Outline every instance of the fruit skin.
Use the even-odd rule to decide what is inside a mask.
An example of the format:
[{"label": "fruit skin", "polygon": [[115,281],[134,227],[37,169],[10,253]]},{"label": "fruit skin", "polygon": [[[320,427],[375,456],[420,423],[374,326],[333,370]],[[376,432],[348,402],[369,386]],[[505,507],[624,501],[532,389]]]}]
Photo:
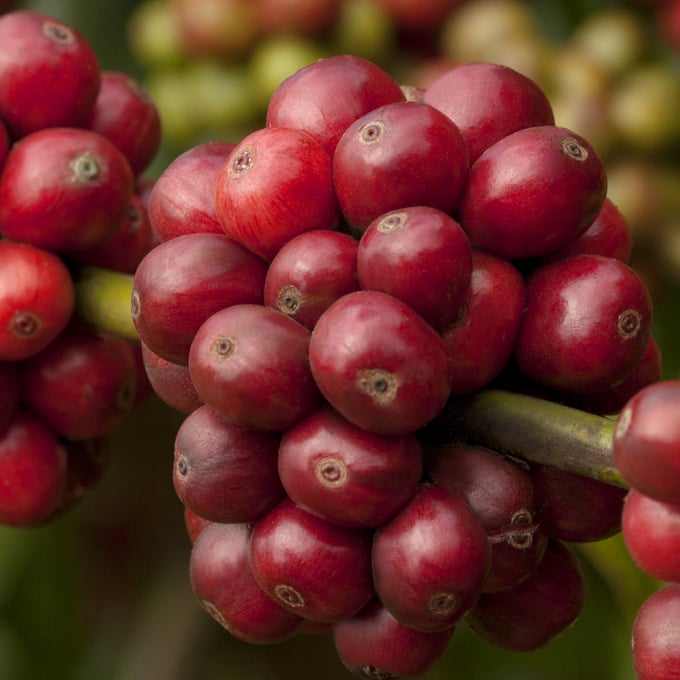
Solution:
[{"label": "fruit skin", "polygon": [[303,620],[282,608],[258,586],[254,578],[248,562],[249,543],[252,529],[250,525],[243,523],[231,523],[227,524],[211,523],[198,532],[193,543],[189,566],[189,573],[192,590],[200,605],[230,633],[239,639],[252,644],[271,644],[288,638],[297,633]]},{"label": "fruit skin", "polygon": [[471,165],[475,162],[486,148],[510,134],[524,128],[546,125],[554,125],[554,116],[551,105],[546,95],[534,81],[508,66],[480,61],[457,65],[442,74],[427,86],[423,95],[423,101],[443,112],[456,124],[467,144]]},{"label": "fruit skin", "polygon": [[200,326],[191,345],[188,364],[191,377],[200,398],[230,421],[243,427],[272,431],[284,431],[320,405],[321,396],[311,374],[308,359],[310,330],[272,308],[254,304],[239,304],[225,308],[212,315]]},{"label": "fruit skin", "polygon": [[437,632],[421,632],[399,623],[376,597],[356,615],[334,623],[332,631],[334,646],[339,657],[347,669],[359,677],[370,678],[398,678],[418,677],[426,672],[441,657],[448,647],[454,632],[453,628]]},{"label": "fruit skin", "polygon": [[295,129],[280,127],[265,127],[246,135],[235,147],[226,160],[216,182],[215,191],[216,214],[225,234],[269,263],[283,245],[296,235],[316,229],[334,229],[338,226],[339,210],[333,186],[332,159],[320,143],[307,133]]},{"label": "fruit skin", "polygon": [[7,526],[26,527],[43,525],[59,507],[66,484],[67,467],[65,450],[54,431],[37,417],[20,407],[0,433],[0,523]]},{"label": "fruit skin", "polygon": [[367,604],[375,594],[371,574],[371,548],[372,534],[371,530],[340,527],[315,516],[298,506],[291,499],[287,498],[254,524],[251,538],[249,560],[256,580],[265,591],[286,609],[310,621],[331,623],[353,615]]},{"label": "fruit skin", "polygon": [[633,487],[627,494],[621,518],[621,530],[627,549],[637,566],[647,574],[660,581],[680,583],[680,505],[663,502],[647,496]]},{"label": "fruit skin", "polygon": [[536,269],[527,281],[527,306],[514,350],[514,359],[521,372],[540,385],[565,392],[584,393],[604,391],[623,381],[634,369],[647,345],[652,317],[652,302],[645,284],[633,270],[620,260],[594,255],[577,255]]},{"label": "fruit skin", "polygon": [[214,313],[233,304],[259,303],[262,297],[267,268],[261,260],[235,241],[222,234],[192,233],[176,237],[158,244],[142,260],[134,273],[131,303],[132,319],[140,338],[154,352],[169,361],[187,365],[191,344],[198,329],[204,321]]},{"label": "fruit skin", "polygon": [[6,238],[29,243],[52,251],[67,252],[82,250],[93,246],[112,234],[126,218],[134,190],[133,174],[123,153],[107,138],[91,130],[59,127],[38,130],[24,137],[13,146],[7,157],[0,181],[0,230]]},{"label": "fruit skin", "polygon": [[47,127],[80,127],[85,125],[100,88],[100,66],[95,51],[77,30],[46,14],[31,10],[17,10],[0,16],[0,42],[2,49],[0,56],[0,116],[15,139]]},{"label": "fruit skin", "polygon": [[278,469],[281,480],[289,496],[302,507],[330,522],[352,527],[378,527],[394,515],[409,499],[416,490],[422,474],[422,448],[417,438],[411,434],[398,437],[387,437],[371,433],[352,424],[325,404],[282,435],[278,457]]},{"label": "fruit skin", "polygon": [[584,232],[598,215],[606,195],[607,179],[603,162],[586,139],[566,128],[552,125],[544,125],[523,129],[505,136],[484,151],[471,167],[466,187],[456,214],[467,233],[473,246],[511,260],[541,256],[564,246]]},{"label": "fruit skin", "polygon": [[187,416],[178,429],[174,445],[173,486],[181,502],[195,513],[208,520],[224,523],[254,522],[277,504],[285,495],[277,470],[279,437],[271,433],[240,428],[227,421],[207,405],[203,405]]},{"label": "fruit skin", "polygon": [[436,330],[441,332],[458,317],[470,285],[473,263],[469,240],[459,223],[448,214],[430,206],[412,206],[384,214],[372,221],[361,237],[357,252],[357,272],[361,288],[367,290],[379,290],[403,301],[418,313]]},{"label": "fruit skin", "polygon": [[399,84],[391,75],[369,60],[357,56],[342,54],[319,60],[301,69],[283,81],[270,97],[266,113],[266,126],[289,127],[307,132],[320,142],[331,157],[341,136],[349,125],[363,115],[387,103],[404,101],[404,95]]},{"label": "fruit skin", "polygon": [[396,435],[414,432],[437,415],[446,403],[450,390],[448,363],[442,339],[427,322],[404,303],[382,292],[361,290],[343,296],[323,313],[312,332],[309,348],[309,362],[313,376],[321,392],[334,408],[354,424],[377,434]]},{"label": "fruit skin", "polygon": [[0,430],[8,422],[14,413],[19,403],[20,389],[20,371],[18,362],[10,361],[0,361]]},{"label": "fruit skin", "polygon": [[638,680],[680,680],[680,628],[678,624],[680,620],[680,585],[670,584],[661,588],[646,599],[640,608],[633,623],[632,636],[632,652],[635,672]]},{"label": "fruit skin", "polygon": [[332,29],[338,19],[344,0],[325,0],[321,3],[314,0],[254,0],[255,11],[258,29],[263,35],[274,36],[282,34],[290,34],[301,36],[322,37]]},{"label": "fruit skin", "polygon": [[424,632],[433,632],[451,629],[470,610],[478,598],[490,565],[490,548],[486,533],[469,505],[457,492],[447,490],[435,484],[426,483],[421,485],[409,502],[390,520],[376,530],[373,547],[373,573],[376,593],[385,606],[400,623]]},{"label": "fruit skin", "polygon": [[339,139],[333,155],[333,174],[336,193],[343,213],[350,223],[362,232],[375,219],[386,212],[417,205],[428,206],[450,214],[457,208],[467,180],[469,165],[469,154],[465,141],[457,127],[446,115],[426,104],[406,101],[390,103],[373,110],[351,123]]},{"label": "fruit skin", "polygon": [[630,399],[619,414],[614,432],[612,448],[615,464],[628,483],[642,493],[661,501],[680,504],[680,427],[677,416],[680,399],[680,380],[664,380],[643,388]]}]

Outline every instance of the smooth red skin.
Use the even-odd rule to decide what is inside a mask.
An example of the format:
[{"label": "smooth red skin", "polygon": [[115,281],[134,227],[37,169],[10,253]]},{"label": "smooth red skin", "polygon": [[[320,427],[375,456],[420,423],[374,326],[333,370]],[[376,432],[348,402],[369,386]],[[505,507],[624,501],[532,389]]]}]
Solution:
[{"label": "smooth red skin", "polygon": [[[362,235],[357,249],[357,272],[361,289],[378,290],[402,300],[424,318],[435,330],[442,331],[457,318],[470,286],[473,264],[469,239],[458,222],[448,214],[428,206],[414,206],[384,214],[373,221]],[[385,224],[396,215],[404,216],[398,228],[391,229]]]},{"label": "smooth red skin", "polygon": [[42,525],[51,517],[60,504],[65,487],[67,474],[66,453],[55,432],[40,419],[21,408],[16,410],[11,420],[0,433],[0,525],[27,527]]},{"label": "smooth red skin", "polygon": [[677,416],[680,405],[680,380],[663,380],[642,389],[631,398],[619,414],[614,432],[612,448],[615,464],[628,483],[642,493],[662,501],[680,504],[680,422]]},{"label": "smooth red skin", "polygon": [[187,534],[187,536],[192,544],[193,544],[198,536],[205,528],[214,523],[198,515],[185,506],[183,509],[184,523]]},{"label": "smooth red skin", "polygon": [[585,582],[578,559],[567,545],[556,541],[551,541],[541,562],[531,575],[514,588],[496,593],[483,593],[472,610],[466,615],[466,621],[472,631],[488,643],[499,648],[516,652],[529,652],[543,647],[561,634],[575,622],[581,612],[585,597]]},{"label": "smooth red skin", "polygon": [[265,263],[242,246],[223,234],[195,233],[179,236],[159,244],[142,259],[134,274],[132,300],[132,319],[140,338],[154,352],[169,361],[180,364],[187,364],[191,344],[201,324],[214,313],[233,304],[261,303],[267,268]]},{"label": "smooth red skin", "polygon": [[138,195],[134,194],[131,199],[126,218],[112,234],[92,247],[74,254],[73,259],[82,265],[99,267],[116,271],[133,274],[144,256],[154,247],[153,238],[153,233],[146,208]]},{"label": "smooth red skin", "polygon": [[[577,134],[563,127],[545,125],[520,130],[502,138],[484,151],[471,167],[465,189],[456,215],[468,234],[473,246],[511,260],[541,256],[565,245],[583,233],[597,217],[606,194],[607,180],[603,162],[589,143]],[[563,151],[560,146],[564,139],[573,139],[587,151],[587,158],[578,161]]]},{"label": "smooth red skin", "polygon": [[9,151],[11,144],[11,140],[8,133],[6,125],[0,121],[0,172],[1,172],[7,155]]},{"label": "smooth red skin", "polygon": [[154,393],[166,404],[177,411],[188,415],[204,403],[198,395],[191,379],[188,366],[184,364],[176,364],[165,359],[154,352],[144,343],[140,342],[143,363],[146,374]]},{"label": "smooth red skin", "polygon": [[209,406],[203,405],[187,416],[178,429],[174,445],[173,486],[181,502],[195,513],[208,520],[225,523],[254,522],[271,509],[284,497],[285,493],[278,475],[277,464],[279,437],[272,433],[243,429],[227,421]]},{"label": "smooth red skin", "polygon": [[[457,209],[467,180],[469,165],[469,155],[465,141],[455,124],[437,109],[422,103],[404,101],[390,103],[371,111],[353,122],[344,132],[338,142],[333,157],[333,170],[335,189],[342,212],[352,225],[363,231],[375,219],[386,212],[416,205],[430,206],[448,213]],[[379,137],[369,143],[364,141],[365,131],[380,123],[384,128]]]},{"label": "smooth red skin", "polygon": [[412,0],[377,0],[376,4],[382,7],[402,31],[417,33],[437,29],[457,7],[461,4],[461,0],[423,0],[415,4]]},{"label": "smooth red skin", "polygon": [[634,562],[643,572],[660,581],[680,583],[680,505],[663,502],[645,495],[632,487],[626,497],[621,516],[621,531],[626,547]]},{"label": "smooth red skin", "polygon": [[[311,330],[322,313],[335,301],[344,295],[359,289],[356,260],[358,241],[350,235],[338,231],[319,229],[300,234],[284,244],[269,264],[264,287],[264,303],[288,315]],[[286,307],[286,292],[282,289],[293,285],[297,290],[295,308]]]},{"label": "smooth red skin", "polygon": [[[400,623],[424,632],[434,632],[452,628],[471,608],[478,598],[490,565],[490,545],[485,531],[473,511],[461,495],[431,483],[423,483],[410,500],[393,518],[376,530],[373,548],[373,571],[376,593],[385,606]],[[449,594],[456,599],[446,612],[432,612],[429,607],[430,599]]]},{"label": "smooth red skin", "polygon": [[547,535],[539,524],[532,481],[527,471],[496,453],[480,447],[452,443],[442,445],[426,450],[425,463],[428,478],[436,484],[451,492],[460,494],[475,513],[488,536],[491,544],[491,565],[482,587],[482,592],[494,592],[512,587],[532,573],[544,555],[547,544]]},{"label": "smooth red skin", "polygon": [[248,558],[251,528],[248,524],[234,523],[226,524],[212,523],[201,530],[194,540],[189,563],[189,573],[192,590],[200,605],[228,631],[238,639],[254,644],[269,644],[281,641],[295,634],[302,624],[302,620],[294,614],[285,610],[260,588],[253,577]]},{"label": "smooth red skin", "polygon": [[344,0],[327,0],[321,3],[316,0],[254,0],[255,14],[259,31],[263,34],[276,36],[285,33],[292,33],[299,36],[305,36],[320,37],[332,29],[338,20]]},{"label": "smooth red skin", "polygon": [[0,429],[10,420],[19,403],[20,389],[20,378],[19,363],[11,361],[0,361]]},{"label": "smooth red skin", "polygon": [[526,286],[524,278],[517,267],[510,262],[495,255],[472,249],[472,270],[469,287],[458,317],[441,334],[449,359],[450,365],[452,394],[464,394],[476,392],[491,383],[501,372],[511,358],[526,304]]},{"label": "smooth red skin", "polygon": [[399,623],[376,597],[367,606],[353,616],[337,622],[333,626],[332,633],[334,646],[341,661],[350,672],[360,677],[393,678],[418,677],[427,672],[444,653],[448,647],[454,632],[453,627],[444,631],[424,633]]},{"label": "smooth red skin", "polygon": [[[53,127],[37,131],[23,138],[13,146],[6,160],[0,180],[0,230],[6,238],[30,243],[49,250],[71,252],[92,247],[112,234],[126,218],[134,190],[133,175],[127,160],[114,144],[105,137],[91,130]],[[90,157],[99,167],[98,174],[94,178],[79,177],[72,165],[81,157]]]},{"label": "smooth red skin", "polygon": [[125,72],[105,70],[101,72],[100,88],[86,127],[103,135],[112,141],[126,157],[134,175],[139,176],[149,165],[160,148],[162,130],[159,112],[154,102],[141,84]]},{"label": "smooth red skin", "polygon": [[126,340],[112,335],[96,335],[90,332],[68,329],[37,355],[26,360],[23,367],[22,399],[28,409],[39,416],[62,436],[72,440],[82,440],[105,435],[121,424],[131,411],[134,403],[136,387],[136,368],[131,348]]},{"label": "smooth red skin", "polygon": [[[28,10],[16,10],[0,17],[0,43],[3,47],[0,57],[0,115],[15,139],[41,129],[52,127],[79,127],[84,126],[95,102],[100,84],[100,66],[94,49],[76,29],[44,13]],[[72,33],[72,40],[64,44],[48,38],[42,30],[47,23]]]},{"label": "smooth red skin", "polygon": [[[360,427],[379,434],[400,435],[416,431],[430,421],[443,409],[450,392],[448,361],[442,339],[427,322],[404,303],[380,291],[357,291],[342,297],[323,313],[312,332],[309,350],[309,360],[312,373],[321,392],[334,408],[349,420]],[[384,370],[393,376],[397,387],[394,397],[384,403],[370,394],[360,383],[363,371]]]},{"label": "smooth red skin", "polygon": [[153,230],[162,242],[187,233],[206,232],[222,234],[223,231],[216,214],[215,203],[215,184],[227,157],[234,147],[235,143],[220,141],[211,141],[197,144],[177,156],[166,166],[154,183],[148,195],[148,207],[149,217]]},{"label": "smooth red skin", "polygon": [[546,95],[536,83],[526,76],[507,66],[482,61],[457,65],[443,73],[426,87],[423,97],[423,101],[443,112],[457,125],[467,144],[471,164],[477,160],[484,150],[505,136],[524,128],[554,124],[554,116],[551,105]]},{"label": "smooth red skin", "polygon": [[283,81],[271,95],[266,112],[266,126],[289,127],[305,131],[317,139],[331,156],[341,136],[349,125],[365,114],[387,103],[404,101],[404,95],[398,82],[387,72],[377,65],[361,57],[350,55],[334,55],[315,62],[301,69]]},{"label": "smooth red skin", "polygon": [[[280,127],[269,127],[256,130],[241,140],[228,157],[217,179],[215,189],[216,214],[224,232],[269,263],[285,243],[299,234],[316,229],[336,229],[339,218],[339,209],[333,186],[332,161],[328,153],[311,135],[295,129]],[[234,175],[232,170],[245,153],[252,162],[246,172]]]},{"label": "smooth red skin", "polygon": [[662,587],[644,601],[637,614],[632,627],[632,652],[634,669],[637,680],[680,680],[680,584],[669,584]]},{"label": "smooth red skin", "polygon": [[[75,293],[73,280],[64,262],[55,254],[31,245],[0,240],[0,361],[14,361],[24,359],[37,353],[49,345],[64,329],[72,317],[75,303]],[[24,312],[40,321],[34,332],[27,335],[16,335],[12,328],[13,322],[21,322]]]},{"label": "smooth red skin", "polygon": [[[331,623],[353,615],[365,606],[375,595],[371,573],[371,531],[335,525],[313,515],[287,498],[254,525],[250,544],[250,564],[258,584],[282,606],[306,620]],[[293,604],[276,596],[277,585],[290,586],[301,596],[302,600]]]},{"label": "smooth red skin", "polygon": [[538,510],[538,518],[542,528],[551,538],[571,542],[590,542],[603,540],[618,533],[621,528],[621,517],[626,489],[557,468],[533,463],[530,469]]},{"label": "smooth red skin", "polygon": [[[527,284],[527,304],[514,351],[514,357],[520,371],[538,384],[549,388],[576,393],[603,392],[626,379],[641,359],[649,338],[652,315],[652,302],[645,284],[636,272],[619,260],[595,255],[578,255],[535,269]],[[619,316],[631,310],[639,315],[639,328],[627,338],[619,329]]]},{"label": "smooth red skin", "polygon": [[[202,400],[237,425],[269,431],[282,431],[292,426],[320,404],[321,396],[311,374],[308,358],[310,330],[277,311],[262,305],[242,305],[228,307],[215,313],[201,325],[191,346],[188,365],[195,388]],[[236,349],[224,359],[214,347],[225,338],[230,338]]]},{"label": "smooth red skin", "polygon": [[540,260],[542,264],[578,254],[592,254],[615,258],[628,264],[632,252],[633,242],[632,232],[626,219],[619,209],[609,197],[605,197],[603,204],[596,218],[584,232],[564,246],[553,251]]},{"label": "smooth red skin", "polygon": [[[330,522],[352,527],[378,527],[389,519],[410,499],[420,482],[422,471],[422,446],[413,434],[392,437],[377,435],[355,426],[325,404],[283,434],[279,450],[278,470],[281,481],[290,498],[310,512]],[[329,484],[317,471],[317,466],[328,460],[337,461],[344,467],[346,476],[340,484]]]}]

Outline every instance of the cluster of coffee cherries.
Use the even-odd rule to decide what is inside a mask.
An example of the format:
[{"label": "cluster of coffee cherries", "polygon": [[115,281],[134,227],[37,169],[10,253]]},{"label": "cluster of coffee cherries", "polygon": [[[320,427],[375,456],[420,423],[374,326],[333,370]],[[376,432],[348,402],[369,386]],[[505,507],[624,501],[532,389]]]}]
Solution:
[{"label": "cluster of coffee cherries", "polygon": [[340,54],[309,64],[282,82],[269,100],[266,125],[236,142],[202,142],[180,155],[161,173],[149,195],[149,218],[159,241],[135,269],[131,306],[148,376],[158,396],[186,416],[176,434],[172,477],[192,544],[189,576],[199,604],[238,639],[260,644],[329,631],[343,665],[363,678],[414,677],[427,671],[445,651],[457,626],[465,623],[484,640],[507,650],[528,651],[542,647],[575,622],[584,602],[584,578],[571,542],[600,540],[619,532],[625,489],[567,471],[514,458],[437,431],[436,422],[462,399],[492,386],[522,392],[603,414],[616,414],[640,388],[660,380],[660,355],[651,333],[652,303],[644,282],[627,264],[632,243],[625,219],[607,196],[606,171],[589,142],[574,131],[556,126],[549,101],[535,82],[509,67],[483,62],[456,65],[425,89],[404,86],[370,60]]},{"label": "cluster of coffee cherries", "polygon": [[0,524],[24,527],[44,524],[78,503],[101,475],[109,461],[104,437],[122,422],[136,402],[140,380],[145,377],[138,348],[128,341],[87,327],[75,317],[77,272],[90,265],[130,273],[153,244],[140,177],[160,144],[160,119],[153,103],[135,81],[125,73],[102,70],[92,46],[76,29],[38,11],[17,10],[0,15]]}]

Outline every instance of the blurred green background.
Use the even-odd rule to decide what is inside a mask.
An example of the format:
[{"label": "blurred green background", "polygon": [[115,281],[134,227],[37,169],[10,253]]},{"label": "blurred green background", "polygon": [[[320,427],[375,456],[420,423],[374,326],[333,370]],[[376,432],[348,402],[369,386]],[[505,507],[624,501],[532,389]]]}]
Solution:
[{"label": "blurred green background", "polygon": [[[607,163],[611,195],[629,219],[635,235],[634,265],[647,280],[656,304],[655,334],[664,356],[664,377],[680,376],[678,304],[680,300],[680,144],[679,47],[661,30],[660,3],[586,1],[495,2],[467,0],[425,38],[404,34],[372,0],[347,0],[341,25],[320,38],[294,35],[252,42],[233,57],[193,53],[178,37],[170,0],[46,0],[16,4],[47,12],[79,29],[96,49],[103,69],[123,70],[144,82],[159,106],[166,131],[163,146],[146,176],[154,179],[178,153],[208,138],[233,140],[260,125],[268,94],[285,75],[317,57],[335,51],[353,51],[376,61],[406,82],[423,83],[447,63],[478,58],[507,63],[533,76],[549,91],[559,122],[593,141]],[[112,436],[113,464],[90,497],[64,518],[44,528],[25,530],[0,528],[0,680],[276,680],[350,677],[337,659],[329,636],[303,637],[267,648],[236,642],[195,604],[188,581],[189,542],[184,529],[182,509],[171,485],[172,443],[182,417],[152,397]],[[488,646],[460,625],[445,656],[425,678],[480,680],[634,680],[630,652],[630,625],[641,602],[658,586],[634,568],[619,536],[596,544],[578,546],[588,581],[587,603],[578,623],[542,651],[514,655]]]}]

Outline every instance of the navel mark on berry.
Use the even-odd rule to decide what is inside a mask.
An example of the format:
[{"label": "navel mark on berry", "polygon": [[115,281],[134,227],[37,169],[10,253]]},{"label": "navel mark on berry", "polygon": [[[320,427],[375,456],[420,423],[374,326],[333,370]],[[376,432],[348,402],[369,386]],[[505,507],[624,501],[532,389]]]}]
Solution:
[{"label": "navel mark on berry", "polygon": [[224,627],[228,629],[228,626],[226,621],[220,610],[211,602],[207,600],[203,599],[199,601],[199,605],[213,618]]},{"label": "navel mark on berry", "polygon": [[299,308],[301,303],[302,294],[296,286],[290,284],[281,288],[276,299],[276,308],[280,311],[291,316],[295,315]]},{"label": "navel mark on berry", "polygon": [[238,344],[234,338],[227,336],[220,336],[212,343],[212,354],[219,360],[227,359],[235,353]]},{"label": "navel mark on berry", "polygon": [[134,289],[131,295],[131,315],[134,321],[139,318],[141,311],[141,297],[138,290]]},{"label": "navel mark on berry", "polygon": [[444,617],[449,615],[454,610],[457,605],[458,601],[457,597],[451,593],[436,593],[430,597],[427,607],[432,614],[438,617]]},{"label": "navel mark on berry", "polygon": [[638,333],[641,327],[641,315],[636,309],[629,309],[620,313],[618,317],[617,324],[618,333],[622,339],[629,339],[635,337]]},{"label": "navel mark on berry", "polygon": [[573,137],[569,136],[563,139],[560,145],[563,152],[564,153],[573,159],[582,162],[588,159],[589,154],[588,150]]},{"label": "navel mark on berry", "polygon": [[397,213],[391,213],[383,217],[378,223],[376,227],[379,232],[384,233],[389,233],[404,227],[407,221],[407,214],[402,212]]},{"label": "navel mark on berry", "polygon": [[100,166],[93,154],[88,150],[72,160],[69,165],[73,173],[72,180],[76,182],[84,183],[92,181],[98,178],[100,174]]},{"label": "navel mark on berry", "polygon": [[134,376],[129,376],[123,380],[118,389],[115,396],[114,403],[117,410],[126,414],[131,409],[135,399],[136,393],[136,382]]},{"label": "navel mark on berry", "polygon": [[305,601],[301,594],[291,586],[284,584],[277,584],[274,588],[274,594],[285,606],[292,608],[301,608],[305,606]]},{"label": "navel mark on berry", "polygon": [[336,488],[343,485],[347,476],[347,469],[343,461],[331,456],[326,456],[316,461],[315,466],[315,473],[317,478],[324,486]]},{"label": "navel mark on berry", "polygon": [[64,45],[73,43],[75,39],[73,31],[61,24],[51,21],[47,21],[43,23],[42,30],[44,35],[51,40],[57,43]]},{"label": "navel mark on berry", "polygon": [[361,129],[359,135],[359,141],[363,144],[373,144],[379,142],[386,131],[386,126],[384,122],[379,120],[377,120],[365,124]]},{"label": "navel mark on berry", "polygon": [[254,149],[248,147],[237,150],[229,166],[228,176],[232,178],[239,178],[249,171],[254,166],[256,157]]},{"label": "navel mark on berry", "polygon": [[398,381],[394,375],[382,369],[366,369],[357,373],[356,383],[359,389],[370,396],[376,402],[380,404],[386,404],[390,402],[395,398],[398,388]]},{"label": "navel mark on berry", "polygon": [[358,676],[367,680],[398,680],[398,676],[394,675],[390,672],[384,671],[371,665],[365,664],[360,667],[357,672]]},{"label": "navel mark on berry", "polygon": [[177,471],[180,477],[186,477],[189,472],[189,464],[185,455],[179,455],[177,462]]},{"label": "navel mark on berry", "polygon": [[42,326],[42,320],[30,311],[17,311],[12,317],[10,321],[9,328],[13,335],[22,338],[29,338],[38,334]]},{"label": "navel mark on berry", "polygon": [[142,214],[139,208],[136,205],[132,204],[128,208],[128,220],[131,226],[131,232],[133,233],[137,232],[140,228],[142,223]]}]

